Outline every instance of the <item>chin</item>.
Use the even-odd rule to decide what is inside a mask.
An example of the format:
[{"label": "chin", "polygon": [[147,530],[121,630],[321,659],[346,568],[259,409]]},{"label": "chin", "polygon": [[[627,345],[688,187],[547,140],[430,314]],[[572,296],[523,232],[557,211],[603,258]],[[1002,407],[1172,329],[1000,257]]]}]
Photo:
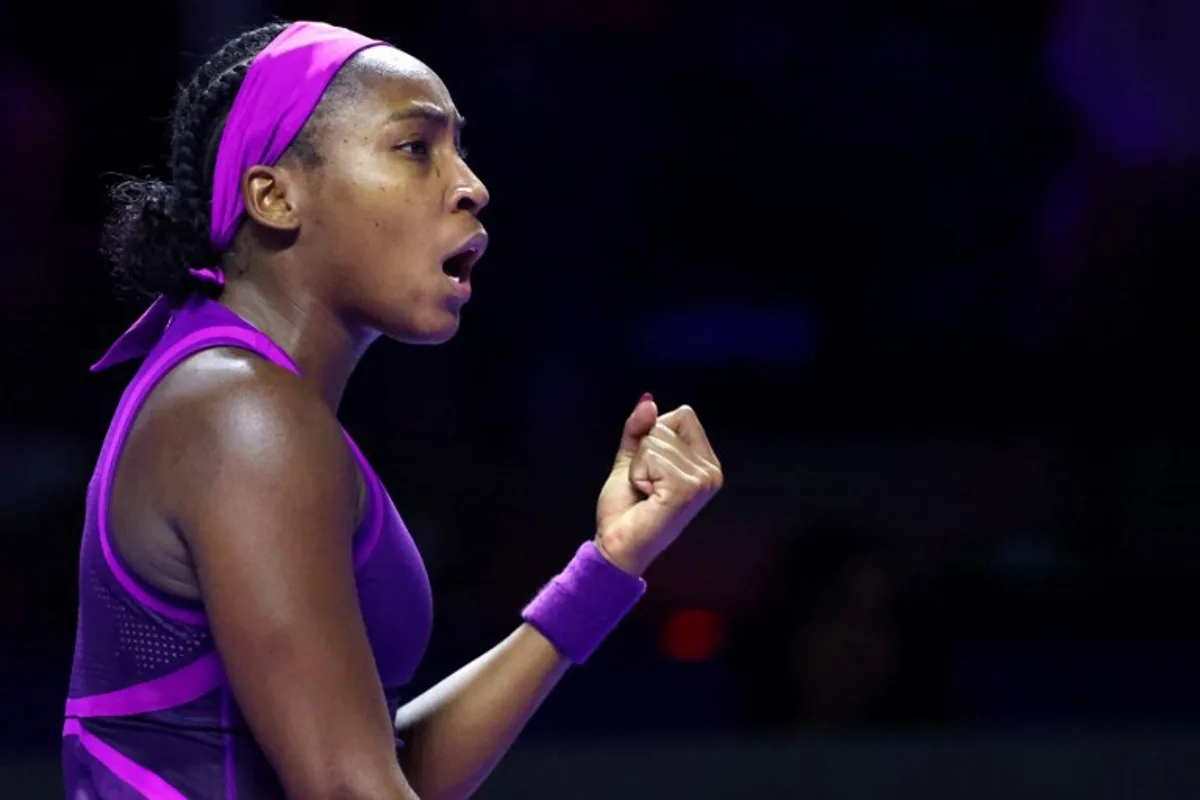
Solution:
[{"label": "chin", "polygon": [[458,315],[454,314],[449,321],[441,320],[441,324],[413,326],[384,331],[384,335],[391,339],[405,344],[418,345],[440,345],[452,340],[459,330],[460,322]]}]

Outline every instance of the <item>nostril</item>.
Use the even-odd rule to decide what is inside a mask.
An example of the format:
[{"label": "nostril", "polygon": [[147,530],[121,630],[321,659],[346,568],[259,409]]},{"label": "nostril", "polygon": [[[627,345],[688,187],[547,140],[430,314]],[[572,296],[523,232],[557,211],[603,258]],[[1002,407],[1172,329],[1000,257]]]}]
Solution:
[{"label": "nostril", "polygon": [[473,213],[477,213],[482,209],[483,205],[475,195],[469,192],[463,192],[459,197],[455,205],[455,210]]}]

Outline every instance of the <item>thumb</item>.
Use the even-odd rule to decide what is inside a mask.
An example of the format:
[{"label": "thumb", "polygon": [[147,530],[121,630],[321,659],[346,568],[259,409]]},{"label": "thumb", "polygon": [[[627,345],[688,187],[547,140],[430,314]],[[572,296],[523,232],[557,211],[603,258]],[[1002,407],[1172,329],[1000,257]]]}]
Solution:
[{"label": "thumb", "polygon": [[658,418],[658,409],[651,394],[646,393],[641,398],[624,424],[620,445],[616,456],[615,467],[628,466],[636,454],[641,441],[654,427]]}]

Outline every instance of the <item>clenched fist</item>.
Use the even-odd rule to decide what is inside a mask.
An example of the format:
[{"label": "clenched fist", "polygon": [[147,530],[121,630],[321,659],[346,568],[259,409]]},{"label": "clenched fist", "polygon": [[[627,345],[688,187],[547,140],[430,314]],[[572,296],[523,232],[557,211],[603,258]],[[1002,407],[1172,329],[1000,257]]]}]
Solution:
[{"label": "clenched fist", "polygon": [[646,395],[639,402],[626,422],[613,469],[602,489],[598,500],[596,545],[609,560],[627,572],[640,576],[659,554],[668,548],[723,485],[723,475],[720,464],[694,411],[685,405],[661,416],[651,396]]}]

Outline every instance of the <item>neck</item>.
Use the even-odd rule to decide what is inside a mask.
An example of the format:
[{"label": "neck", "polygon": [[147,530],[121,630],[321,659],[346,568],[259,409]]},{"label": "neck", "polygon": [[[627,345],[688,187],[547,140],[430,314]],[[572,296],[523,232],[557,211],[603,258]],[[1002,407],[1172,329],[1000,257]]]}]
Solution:
[{"label": "neck", "polygon": [[300,369],[302,380],[318,393],[333,412],[337,410],[349,378],[363,353],[375,337],[363,332],[353,331],[328,308],[308,293],[275,286],[268,291],[247,280],[234,280],[226,284],[219,302],[262,332],[287,353]]}]

